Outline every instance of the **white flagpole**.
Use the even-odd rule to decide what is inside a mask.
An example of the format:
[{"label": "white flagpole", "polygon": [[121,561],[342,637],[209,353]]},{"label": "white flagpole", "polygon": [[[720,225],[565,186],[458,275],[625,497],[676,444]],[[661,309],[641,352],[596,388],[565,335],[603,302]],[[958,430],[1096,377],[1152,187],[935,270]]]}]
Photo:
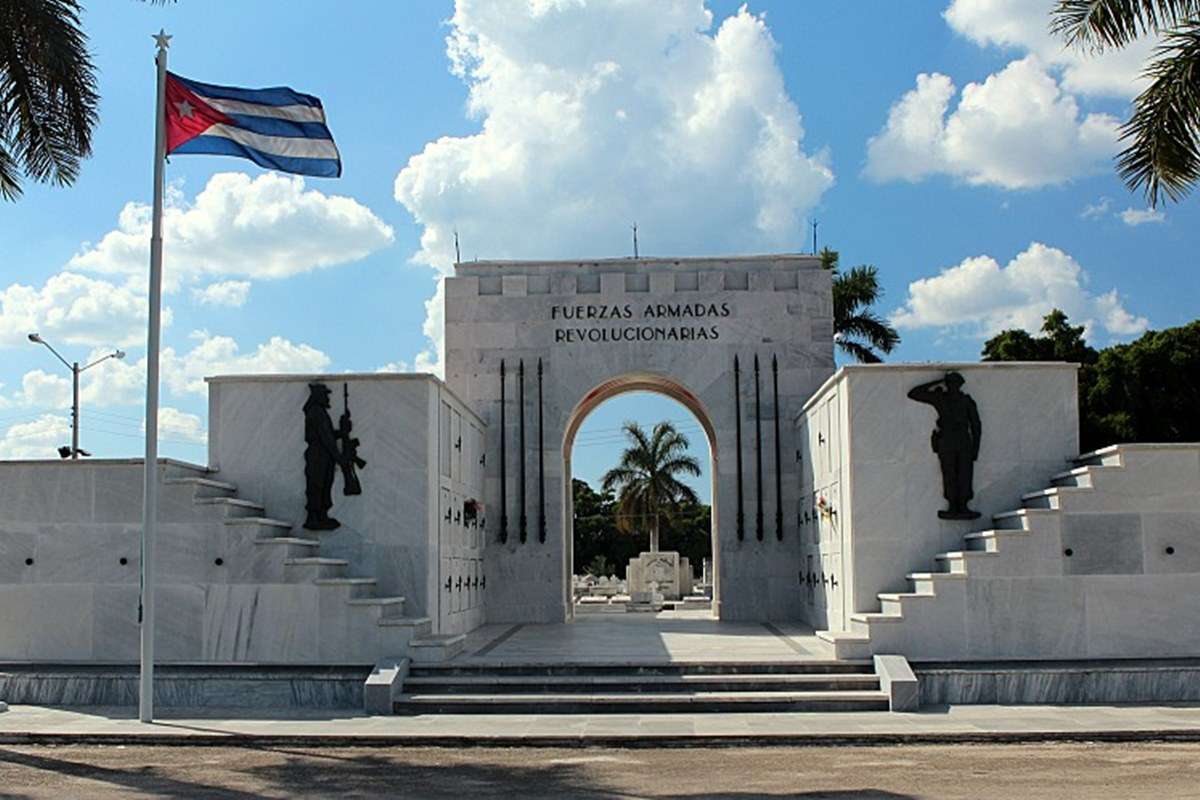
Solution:
[{"label": "white flagpole", "polygon": [[165,117],[167,54],[170,37],[161,30],[155,37],[157,45],[157,80],[152,231],[148,306],[147,367],[143,522],[141,548],[140,627],[139,718],[143,723],[153,721],[153,694],[155,603],[155,547],[158,507],[157,431],[158,427],[161,286],[162,282],[162,227],[166,141]]}]

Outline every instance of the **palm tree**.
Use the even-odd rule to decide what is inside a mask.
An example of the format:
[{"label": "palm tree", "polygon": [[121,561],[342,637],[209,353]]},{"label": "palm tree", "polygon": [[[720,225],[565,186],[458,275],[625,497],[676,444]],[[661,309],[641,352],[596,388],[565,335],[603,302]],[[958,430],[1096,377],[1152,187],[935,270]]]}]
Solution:
[{"label": "palm tree", "polygon": [[834,272],[832,291],[835,341],[841,349],[861,363],[877,363],[883,360],[877,351],[888,354],[899,344],[900,338],[897,330],[870,309],[884,294],[879,286],[877,268],[871,265],[859,265],[842,275],[838,270],[839,253],[826,247],[819,254],[823,268]]},{"label": "palm tree", "polygon": [[1052,29],[1070,44],[1098,51],[1108,48],[1119,49],[1145,34],[1159,35],[1161,41],[1143,74],[1152,82],[1134,101],[1131,117],[1121,128],[1121,140],[1129,143],[1117,157],[1117,170],[1130,190],[1142,189],[1150,206],[1155,208],[1163,195],[1176,202],[1188,194],[1200,177],[1200,0],[1060,0],[1052,13]]},{"label": "palm tree", "polygon": [[[91,154],[92,132],[98,120],[97,107],[99,101],[95,71],[87,46],[87,36],[80,27],[81,3],[77,0],[0,0],[0,197],[14,201],[22,194],[22,175],[39,182],[62,186],[74,183],[82,161]],[[148,0],[155,5],[164,5],[174,0]]]},{"label": "palm tree", "polygon": [[682,504],[698,502],[695,492],[676,477],[682,475],[700,476],[699,462],[687,453],[689,440],[668,422],[657,423],[650,434],[635,422],[629,421],[622,426],[630,444],[622,454],[619,464],[604,475],[602,481],[603,491],[618,491],[617,528],[626,533],[633,533],[640,523],[650,522],[650,552],[658,552],[660,517],[670,518]]},{"label": "palm tree", "polygon": [[87,37],[80,27],[80,3],[76,0],[3,0],[0,4],[0,196],[12,201],[21,195],[21,173],[36,181],[64,185],[72,183],[78,175],[81,161],[90,154],[92,131],[97,121],[98,98],[94,67],[87,51]]}]

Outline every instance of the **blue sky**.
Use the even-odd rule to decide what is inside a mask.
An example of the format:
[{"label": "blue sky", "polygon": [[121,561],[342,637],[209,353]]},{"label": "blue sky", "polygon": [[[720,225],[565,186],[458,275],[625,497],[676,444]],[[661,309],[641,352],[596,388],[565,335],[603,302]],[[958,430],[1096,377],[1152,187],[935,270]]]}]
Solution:
[{"label": "blue sky", "polygon": [[[988,333],[1011,325],[1032,325],[1053,305],[1064,306],[1100,346],[1197,317],[1196,199],[1150,214],[1111,172],[1115,125],[1127,114],[1138,54],[1086,62],[1056,46],[1043,32],[1048,0],[863,3],[774,1],[658,0],[651,2],[444,2],[343,4],[335,16],[326,2],[248,3],[184,0],[167,8],[114,0],[90,3],[85,19],[104,97],[94,154],[70,189],[27,185],[24,199],[0,207],[0,456],[48,455],[66,439],[67,376],[51,355],[24,338],[34,328],[72,359],[121,345],[130,355],[84,376],[83,445],[98,456],[140,453],[144,206],[150,199],[154,80],[152,31],[172,32],[171,69],[196,80],[254,87],[283,84],[321,97],[345,164],[341,180],[298,180],[268,174],[246,161],[182,155],[168,165],[174,216],[169,215],[164,380],[163,453],[203,461],[204,373],[242,371],[437,369],[437,343],[427,339],[427,303],[449,265],[451,229],[461,232],[464,258],[627,256],[630,223],[637,219],[642,253],[659,255],[808,250],[815,216],[820,244],[840,249],[844,265],[878,265],[886,296],[880,309],[902,326],[898,360],[975,359]],[[688,418],[677,404],[617,401],[598,410],[580,435],[597,443],[575,454],[578,475],[599,476],[619,445],[604,435],[628,416]]]}]

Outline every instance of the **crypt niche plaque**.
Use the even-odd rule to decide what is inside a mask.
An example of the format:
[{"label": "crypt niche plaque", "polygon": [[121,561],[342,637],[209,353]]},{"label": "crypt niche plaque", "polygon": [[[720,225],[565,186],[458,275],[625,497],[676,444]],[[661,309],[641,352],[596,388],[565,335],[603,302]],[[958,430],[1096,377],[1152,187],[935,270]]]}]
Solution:
[{"label": "crypt niche plaque", "polygon": [[366,462],[358,455],[359,439],[351,437],[352,425],[349,405],[348,384],[343,385],[344,410],[340,417],[338,428],[334,428],[329,414],[331,389],[323,383],[310,383],[309,388],[310,394],[303,408],[305,419],[305,444],[306,520],[303,527],[310,530],[335,530],[341,523],[328,515],[333,504],[332,493],[335,476],[339,468],[343,476],[343,494],[349,496],[361,494],[362,490],[356,470],[366,467]]},{"label": "crypt niche plaque", "polygon": [[939,518],[949,520],[972,520],[980,517],[980,513],[969,508],[968,504],[973,496],[973,466],[978,457],[982,431],[981,422],[975,401],[961,389],[966,381],[959,372],[947,372],[944,377],[915,387],[908,392],[908,398],[932,406],[937,412],[936,426],[931,435],[931,447],[939,459],[943,482],[943,494],[948,503],[949,508],[938,512]]}]

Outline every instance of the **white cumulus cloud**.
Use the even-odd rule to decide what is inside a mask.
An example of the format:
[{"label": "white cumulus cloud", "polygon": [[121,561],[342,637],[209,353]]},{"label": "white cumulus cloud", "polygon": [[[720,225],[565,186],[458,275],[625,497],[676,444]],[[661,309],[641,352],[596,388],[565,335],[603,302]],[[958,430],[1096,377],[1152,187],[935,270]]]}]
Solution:
[{"label": "white cumulus cloud", "polygon": [[1101,330],[1112,336],[1127,336],[1145,332],[1149,321],[1128,311],[1115,289],[1099,295],[1089,292],[1087,273],[1076,260],[1060,249],[1035,242],[1003,266],[990,256],[984,255],[967,258],[957,265],[943,269],[938,275],[909,283],[907,303],[891,315],[892,324],[901,329],[929,328],[961,332],[971,336],[985,337],[1010,328],[1038,331],[1045,315],[1055,308],[1063,310],[1074,323],[1086,325],[1090,335]]},{"label": "white cumulus cloud", "polygon": [[307,344],[297,344],[279,336],[274,336],[250,352],[243,353],[235,340],[227,336],[212,335],[205,331],[199,331],[192,334],[199,344],[181,355],[173,347],[162,350],[162,372],[164,383],[176,394],[206,394],[207,388],[203,378],[216,375],[243,374],[312,373],[324,371],[332,361],[325,353]]},{"label": "white cumulus cloud", "polygon": [[[160,406],[158,418],[159,430],[159,438],[181,440],[191,443],[207,443],[207,433],[199,416],[168,406]],[[143,420],[142,428],[143,436],[145,431],[145,424]]]},{"label": "white cumulus cloud", "polygon": [[192,298],[202,305],[234,307],[240,307],[244,305],[248,296],[251,285],[249,281],[229,280],[212,283],[200,288],[192,289]]},{"label": "white cumulus cloud", "polygon": [[1023,189],[1058,184],[1107,168],[1107,163],[1117,150],[1118,119],[1103,113],[1082,114],[1074,97],[1065,93],[1034,55],[1011,63],[981,83],[968,83],[962,90],[957,106],[949,111],[956,89],[950,77],[936,73],[918,75],[916,87],[894,104],[883,130],[869,141],[865,175],[877,181],[901,179],[913,182],[934,174],[948,175],[972,183],[1011,189]]},{"label": "white cumulus cloud", "polygon": [[58,459],[57,447],[64,445],[69,445],[71,440],[70,423],[68,417],[51,414],[45,414],[35,420],[12,425],[5,432],[0,442],[0,458],[15,459]]},{"label": "white cumulus cloud", "polygon": [[[476,134],[432,140],[397,174],[394,194],[422,227],[421,246],[413,259],[448,275],[454,258],[454,230],[461,234],[464,258],[577,257],[583,255],[624,255],[630,252],[630,225],[637,221],[644,252],[680,254],[795,249],[801,244],[804,220],[835,179],[823,153],[806,151],[801,114],[785,90],[775,45],[765,20],[742,9],[712,30],[713,17],[702,0],[552,2],[457,0],[446,44],[452,70],[469,88],[468,112],[480,123]],[[435,362],[440,344],[435,341],[415,366]]]},{"label": "white cumulus cloud", "polygon": [[[164,212],[164,289],[175,290],[183,283],[211,277],[282,278],[360,259],[392,243],[394,232],[369,209],[352,199],[305,188],[304,178],[268,173],[252,178],[245,173],[217,173],[189,204],[177,189]],[[151,209],[146,203],[130,202],[120,212],[116,228],[103,236],[98,243],[84,246],[68,263],[74,269],[128,276],[135,281],[142,280],[148,264]]]},{"label": "white cumulus cloud", "polygon": [[1050,31],[1050,12],[1055,4],[1046,0],[953,0],[942,15],[953,30],[979,45],[1012,48],[1034,54],[1045,63],[1061,71],[1063,88],[1072,93],[1129,98],[1142,91],[1146,83],[1140,76],[1144,62],[1152,53],[1155,43],[1154,37],[1145,37],[1120,50],[1109,50],[1099,53],[1066,45]]},{"label": "white cumulus cloud", "polygon": [[1134,227],[1145,224],[1155,224],[1165,222],[1166,217],[1165,213],[1159,210],[1151,209],[1137,209],[1130,207],[1119,213],[1119,216],[1124,223],[1129,226]]},{"label": "white cumulus cloud", "polygon": [[[27,334],[37,331],[54,345],[65,344],[91,346],[129,346],[145,340],[148,302],[143,292],[65,270],[52,276],[40,287],[14,283],[0,291],[0,347],[28,346]],[[172,317],[171,308],[163,308],[163,326],[169,325]]]}]

